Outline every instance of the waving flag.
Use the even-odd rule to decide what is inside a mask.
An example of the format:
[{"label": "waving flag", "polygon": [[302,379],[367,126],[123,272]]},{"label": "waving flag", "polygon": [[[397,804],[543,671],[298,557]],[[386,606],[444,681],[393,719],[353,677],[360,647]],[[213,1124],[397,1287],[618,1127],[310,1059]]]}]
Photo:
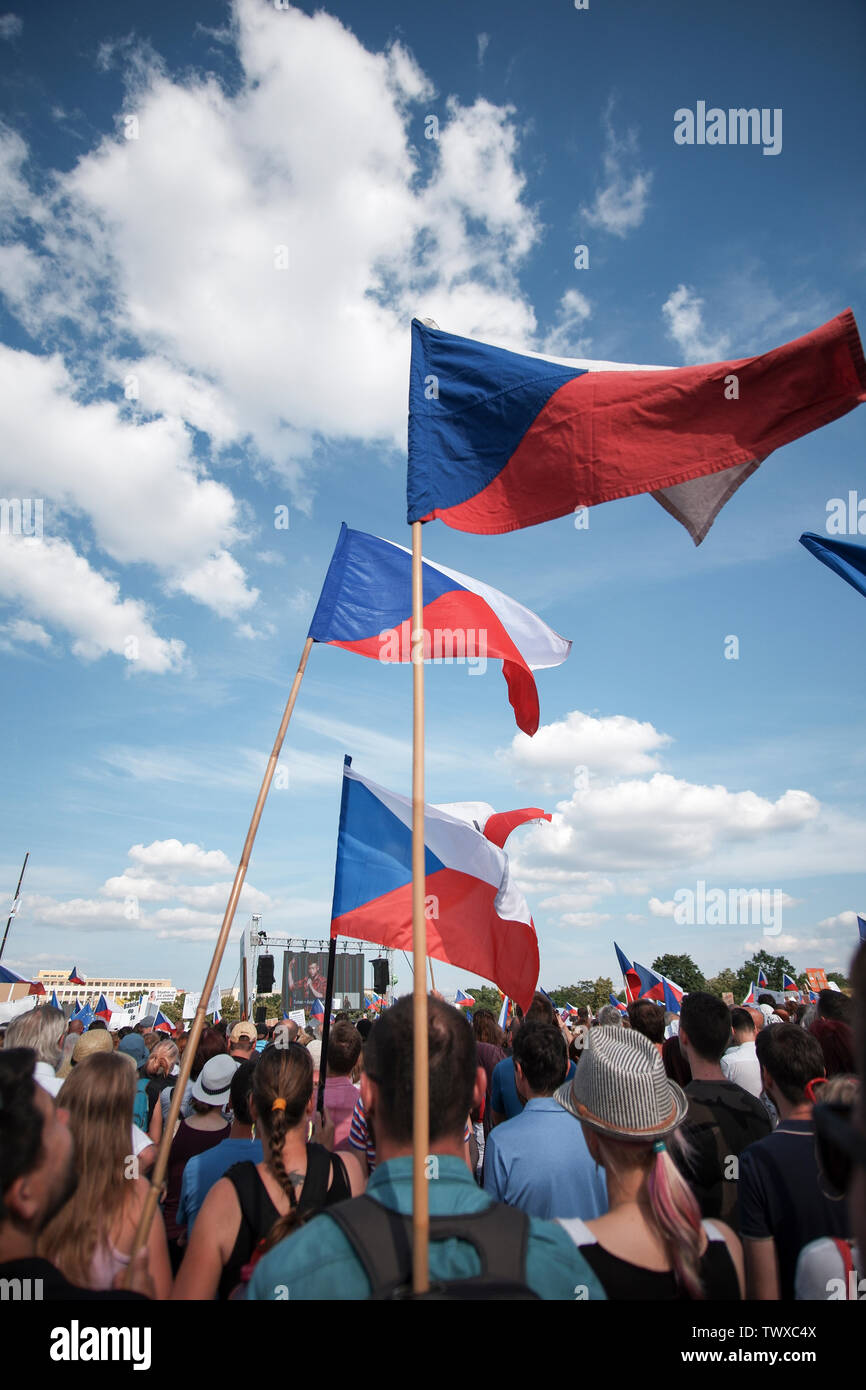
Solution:
[{"label": "waving flag", "polygon": [[440,803],[435,808],[475,826],[488,839],[502,849],[513,830],[524,824],[540,820],[551,821],[552,815],[539,808],[524,808],[498,813],[487,803],[478,802]]},{"label": "waving flag", "polygon": [[0,983],[7,984],[18,984],[25,983],[29,985],[28,995],[40,995],[46,992],[41,982],[29,981],[19,975],[7,967],[0,964]]},{"label": "waving flag", "polygon": [[759,967],[757,978],[757,987],[760,989],[769,989],[769,981],[763,967]]},{"label": "waving flag", "polygon": [[749,991],[743,1001],[741,1006],[743,1006],[756,1003],[756,991],[754,981],[750,985]]},{"label": "waving flag", "polygon": [[665,1010],[678,1014],[681,1012],[682,992],[676,991],[665,977],[663,977],[663,1001]]},{"label": "waving flag", "polygon": [[456,529],[485,534],[503,533],[565,515],[577,508],[648,492],[701,543],[722,506],[770,452],[842,416],[866,399],[866,366],[854,316],[849,309],[813,332],[757,357],[671,369],[600,362],[552,360],[518,353],[449,334],[413,320],[410,384],[408,522],[440,519]]},{"label": "waving flag", "polygon": [[512,1001],[509,996],[503,995],[499,1014],[497,1022],[500,1029],[505,1030],[512,1015],[513,1011],[513,1006]]},{"label": "waving flag", "polygon": [[174,1031],[174,1026],[169,1018],[160,1010],[158,1010],[151,1030],[161,1032],[170,1033]]},{"label": "waving flag", "polygon": [[808,532],[801,534],[799,542],[825,565],[834,571],[860,593],[866,596],[866,546],[858,545],[828,537]]},{"label": "waving flag", "polygon": [[465,1007],[474,1006],[476,1001],[471,995],[458,988],[456,993],[455,1002],[455,1007]]},{"label": "waving flag", "polygon": [[71,1017],[70,1021],[74,1020],[80,1022],[86,1031],[93,1021],[94,1017],[93,1011],[89,1003],[84,1003]]},{"label": "waving flag", "polygon": [[866,941],[866,919],[858,915],[857,920],[858,923],[859,937],[861,941]]},{"label": "waving flag", "polygon": [[666,977],[634,961],[633,970],[640,982],[639,998],[653,1000],[678,1013],[679,1006],[685,993],[682,988]]},{"label": "waving flag", "polygon": [[639,997],[641,986],[641,981],[632,964],[614,941],[614,946],[624,981],[627,1002],[631,1002]]},{"label": "waving flag", "polygon": [[60,1009],[60,1005],[56,994],[56,990],[53,990],[50,1001],[51,1006],[57,1009]]},{"label": "waving flag", "polygon": [[621,1001],[618,1000],[614,994],[609,993],[609,1003],[621,1012],[623,1014],[628,1014],[627,1005]]},{"label": "waving flag", "polygon": [[[539,960],[536,934],[526,902],[511,880],[507,855],[473,827],[428,805],[425,809],[425,846],[427,955],[493,981],[528,1009],[538,977]],[[396,949],[411,950],[412,932],[411,801],[359,776],[345,758],[331,936],[349,936]]]},{"label": "waving flag", "polygon": [[785,993],[790,992],[795,992],[799,994],[799,987],[795,979],[786,973],[788,972],[783,972],[783,990]]},{"label": "waving flag", "polygon": [[320,1022],[323,1020],[325,1011],[323,1002],[319,999],[315,999],[310,1009],[310,1015],[311,1019]]},{"label": "waving flag", "polygon": [[[425,660],[474,662],[488,657],[503,661],[503,673],[518,727],[531,736],[537,730],[540,719],[537,688],[531,671],[563,663],[572,645],[521,604],[488,585],[425,559],[423,563],[423,623]],[[411,550],[365,533],[351,530],[343,524],[308,635],[318,642],[331,644],[383,662],[411,661]]]},{"label": "waving flag", "polygon": [[76,967],[74,965],[69,975],[67,983],[78,985],[84,985],[86,982],[83,976],[79,974]]},{"label": "waving flag", "polygon": [[107,1023],[110,1021],[112,1010],[103,993],[101,993],[94,1012],[96,1017],[100,1018]]}]

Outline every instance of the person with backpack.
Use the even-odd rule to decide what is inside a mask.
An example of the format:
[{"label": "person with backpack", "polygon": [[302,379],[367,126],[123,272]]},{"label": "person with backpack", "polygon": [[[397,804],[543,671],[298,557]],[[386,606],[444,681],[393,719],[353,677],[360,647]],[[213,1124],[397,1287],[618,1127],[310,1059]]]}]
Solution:
[{"label": "person with backpack", "polygon": [[[301,1043],[268,1046],[254,1065],[250,1112],[262,1142],[264,1161],[235,1163],[212,1187],[200,1208],[172,1294],[177,1300],[226,1299],[248,1280],[249,1267],[264,1253],[316,1213],[363,1191],[365,1178],[359,1161],[350,1154],[332,1154],[322,1144],[309,1142],[314,1126],[313,1059]],[[328,1125],[324,1137],[333,1139],[333,1125]]]},{"label": "person with backpack", "polygon": [[[429,1091],[429,1152],[424,1169],[429,1180],[431,1294],[447,1298],[604,1299],[603,1288],[562,1227],[492,1201],[477,1185],[463,1157],[466,1116],[481,1102],[487,1085],[484,1069],[478,1066],[475,1037],[458,1010],[433,997],[428,999]],[[365,1069],[360,1079],[365,1108],[375,1126],[377,1163],[364,1196],[332,1208],[274,1245],[255,1266],[246,1294],[250,1300],[360,1300],[401,1296],[411,1286],[412,1134],[413,1096],[413,999],[406,995],[382,1015],[373,1026],[365,1046]]]}]

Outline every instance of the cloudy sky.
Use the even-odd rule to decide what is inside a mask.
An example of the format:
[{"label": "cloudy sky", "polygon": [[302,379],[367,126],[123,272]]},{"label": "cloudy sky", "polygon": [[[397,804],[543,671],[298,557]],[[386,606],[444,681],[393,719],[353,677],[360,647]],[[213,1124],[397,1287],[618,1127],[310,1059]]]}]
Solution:
[{"label": "cloudy sky", "polygon": [[[758,354],[864,300],[864,13],[855,0],[840,0],[820,17],[806,0],[743,0],[721,7],[598,0],[579,12],[571,2],[329,5],[327,11],[282,0],[45,3],[0,13],[0,466],[4,499],[41,499],[40,525],[0,535],[0,625],[6,718],[1,869],[10,901],[25,850],[31,851],[23,904],[4,960],[24,973],[75,962],[86,975],[148,972],[200,988],[262,772],[341,521],[405,543],[406,404],[411,316],[510,348],[575,357],[676,365]],[[796,544],[802,530],[824,531],[833,498],[864,500],[864,412],[856,412],[772,456],[728,504],[701,548],[648,496],[596,507],[585,530],[566,519],[496,538],[425,527],[426,554],[513,594],[575,644],[565,666],[538,674],[543,726],[532,741],[516,732],[499,669],[428,668],[427,799],[546,806],[554,822],[515,833],[509,849],[538,927],[545,987],[616,971],[611,939],[646,964],[659,952],[688,950],[708,975],[763,946],[805,966],[847,967],[866,897],[865,601]],[[342,758],[398,792],[410,788],[411,671],[316,647],[254,853],[237,925],[255,911],[273,933],[327,936]],[[781,111],[781,149],[675,144],[675,111],[698,104]],[[783,909],[773,920],[682,925],[672,917],[676,892],[757,888]],[[219,979],[231,985],[238,957],[231,946]],[[470,983],[462,972],[441,968],[444,988]],[[588,246],[589,267],[575,269],[575,246]]]}]

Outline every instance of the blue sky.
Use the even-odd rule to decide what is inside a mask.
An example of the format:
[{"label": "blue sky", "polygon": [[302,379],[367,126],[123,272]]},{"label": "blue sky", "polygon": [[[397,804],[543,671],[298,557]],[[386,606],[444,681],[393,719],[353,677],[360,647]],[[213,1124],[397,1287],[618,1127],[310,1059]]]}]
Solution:
[{"label": "blue sky", "polygon": [[[42,538],[0,537],[0,625],[7,725],[1,868],[10,896],[27,848],[26,896],[5,958],[23,973],[75,961],[86,975],[148,971],[199,988],[289,683],[341,522],[405,543],[405,436],[410,317],[508,347],[575,357],[673,365],[758,354],[863,301],[864,13],[844,0],[820,14],[804,2],[706,7],[612,3],[392,5],[154,4],[114,4],[16,6],[0,17],[0,358],[3,497],[44,498]],[[499,669],[427,668],[427,799],[545,805],[555,824],[518,831],[508,848],[537,923],[546,987],[615,972],[612,938],[640,960],[687,949],[708,975],[763,946],[805,966],[847,967],[864,904],[864,601],[795,543],[802,530],[824,531],[830,499],[865,494],[863,412],[857,411],[771,456],[727,505],[700,549],[649,496],[603,505],[580,531],[568,519],[489,539],[426,526],[426,554],[513,594],[575,644],[565,666],[538,674],[543,727],[531,743],[516,732]],[[288,782],[270,794],[237,923],[258,910],[272,932],[325,937],[330,913],[341,758],[401,793],[410,785],[411,671],[314,648],[284,756]],[[674,111],[697,104],[782,110],[782,149],[675,145]],[[679,926],[671,916],[675,892],[698,884],[782,894],[783,922]],[[219,979],[228,987],[237,967],[232,945]],[[575,245],[589,246],[589,269],[574,269]],[[473,982],[443,966],[444,988]]]}]

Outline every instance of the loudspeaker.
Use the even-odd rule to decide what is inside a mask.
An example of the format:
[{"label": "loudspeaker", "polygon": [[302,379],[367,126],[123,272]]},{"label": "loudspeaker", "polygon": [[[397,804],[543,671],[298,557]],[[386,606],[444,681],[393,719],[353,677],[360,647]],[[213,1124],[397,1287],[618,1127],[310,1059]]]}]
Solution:
[{"label": "loudspeaker", "polygon": [[266,1005],[255,1006],[254,1013],[254,1017],[253,1021],[256,1025],[265,1023],[266,1019]]},{"label": "loudspeaker", "polygon": [[389,964],[387,958],[377,958],[372,961],[373,979],[373,987],[376,993],[383,994],[387,991],[390,983]]},{"label": "loudspeaker", "polygon": [[274,978],[274,955],[259,955],[257,963],[256,991],[259,995],[273,992]]}]

